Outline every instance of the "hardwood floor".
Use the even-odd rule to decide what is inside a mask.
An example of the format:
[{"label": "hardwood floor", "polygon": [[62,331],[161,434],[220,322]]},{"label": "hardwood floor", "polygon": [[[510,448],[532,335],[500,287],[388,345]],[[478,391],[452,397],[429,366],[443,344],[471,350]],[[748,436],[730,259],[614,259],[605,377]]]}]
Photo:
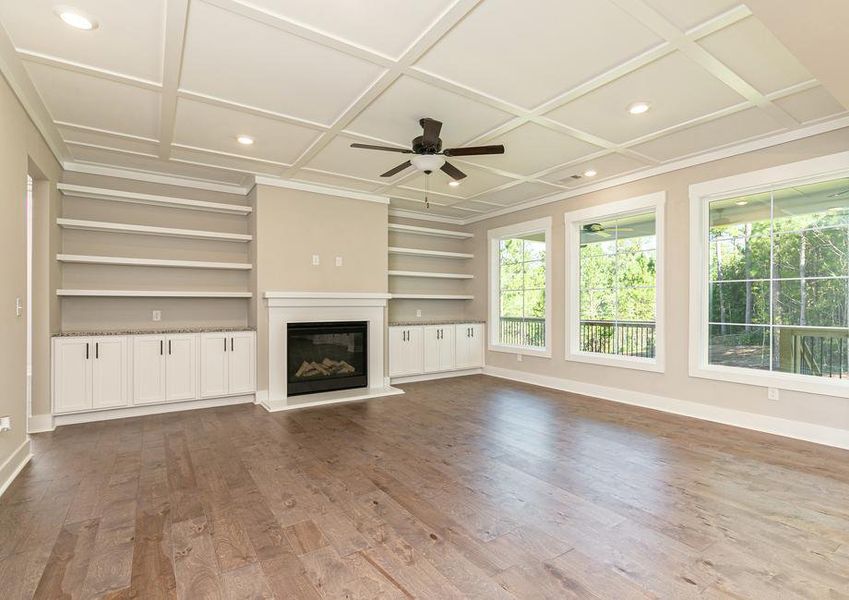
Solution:
[{"label": "hardwood floor", "polygon": [[33,437],[35,457],[0,501],[0,598],[412,598],[485,598],[849,598],[849,452],[480,376],[406,385],[407,396],[275,414],[247,405],[66,427]]}]

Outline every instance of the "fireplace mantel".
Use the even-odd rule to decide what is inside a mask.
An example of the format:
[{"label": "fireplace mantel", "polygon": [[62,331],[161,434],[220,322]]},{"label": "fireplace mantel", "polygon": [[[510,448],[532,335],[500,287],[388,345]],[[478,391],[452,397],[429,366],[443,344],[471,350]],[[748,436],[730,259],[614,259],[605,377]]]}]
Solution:
[{"label": "fireplace mantel", "polygon": [[[285,410],[298,407],[357,400],[404,393],[398,389],[390,387],[385,376],[385,309],[390,293],[340,292],[266,291],[263,295],[268,312],[268,392],[259,396],[260,403],[269,411]],[[291,322],[319,322],[325,321],[368,321],[368,388],[343,390],[298,396],[291,398],[287,397],[286,382],[286,336],[287,324]]]}]

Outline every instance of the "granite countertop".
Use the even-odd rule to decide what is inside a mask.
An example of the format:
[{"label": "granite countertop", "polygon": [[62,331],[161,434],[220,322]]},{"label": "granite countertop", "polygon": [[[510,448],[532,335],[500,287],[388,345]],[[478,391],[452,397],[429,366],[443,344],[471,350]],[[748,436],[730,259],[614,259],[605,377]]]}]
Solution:
[{"label": "granite countertop", "polygon": [[483,319],[454,319],[452,320],[428,320],[406,321],[390,321],[388,326],[411,326],[422,325],[426,326],[431,325],[441,325],[464,324],[473,324],[484,323],[487,321]]},{"label": "granite countertop", "polygon": [[91,330],[87,331],[70,331],[53,334],[53,337],[87,337],[121,335],[151,335],[191,333],[222,332],[253,331],[256,328],[248,327],[187,327],[185,328],[176,328],[146,329],[106,331]]}]

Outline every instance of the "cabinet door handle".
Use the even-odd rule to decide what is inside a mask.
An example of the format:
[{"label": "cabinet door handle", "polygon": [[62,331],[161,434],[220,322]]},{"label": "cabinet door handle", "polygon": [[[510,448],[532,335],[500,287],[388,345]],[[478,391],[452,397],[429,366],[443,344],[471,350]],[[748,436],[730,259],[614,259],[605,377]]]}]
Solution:
[{"label": "cabinet door handle", "polygon": [[476,337],[474,335],[474,332],[475,330],[473,326],[472,328],[470,328],[471,336],[472,338]]},{"label": "cabinet door handle", "polygon": [[169,340],[168,347],[168,354],[171,355],[172,353],[172,349],[171,340]]},{"label": "cabinet door handle", "polygon": [[99,359],[99,342],[95,344],[95,350],[96,350],[95,354],[95,358],[98,359]]},{"label": "cabinet door handle", "polygon": [[86,346],[86,358],[88,361],[89,357],[89,344],[87,341]]},{"label": "cabinet door handle", "polygon": [[231,337],[230,344],[230,348],[231,352],[234,351],[234,339],[235,338]]},{"label": "cabinet door handle", "polygon": [[160,340],[160,355],[163,355],[164,353],[164,341],[162,340]]},{"label": "cabinet door handle", "polygon": [[224,351],[227,352],[227,341],[226,336],[223,341],[224,341]]}]

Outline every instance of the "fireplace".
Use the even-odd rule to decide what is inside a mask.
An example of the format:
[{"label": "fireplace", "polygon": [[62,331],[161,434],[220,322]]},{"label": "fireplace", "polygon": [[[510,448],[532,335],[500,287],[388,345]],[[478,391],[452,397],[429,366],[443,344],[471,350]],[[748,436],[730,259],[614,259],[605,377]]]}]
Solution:
[{"label": "fireplace", "polygon": [[347,321],[343,322],[287,322],[287,395],[291,396],[346,389],[368,387],[368,321]]}]

